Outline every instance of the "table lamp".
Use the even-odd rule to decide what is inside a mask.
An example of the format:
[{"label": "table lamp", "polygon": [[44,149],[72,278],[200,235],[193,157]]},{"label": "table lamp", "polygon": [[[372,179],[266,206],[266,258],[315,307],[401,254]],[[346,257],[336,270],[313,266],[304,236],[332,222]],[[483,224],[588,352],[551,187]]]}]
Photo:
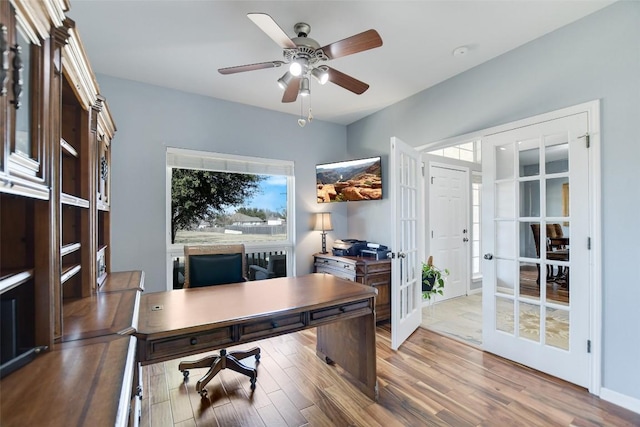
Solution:
[{"label": "table lamp", "polygon": [[316,221],[315,225],[314,230],[321,231],[322,233],[322,254],[327,254],[326,245],[326,231],[333,230],[331,219],[331,213],[326,212],[322,213],[316,213]]}]

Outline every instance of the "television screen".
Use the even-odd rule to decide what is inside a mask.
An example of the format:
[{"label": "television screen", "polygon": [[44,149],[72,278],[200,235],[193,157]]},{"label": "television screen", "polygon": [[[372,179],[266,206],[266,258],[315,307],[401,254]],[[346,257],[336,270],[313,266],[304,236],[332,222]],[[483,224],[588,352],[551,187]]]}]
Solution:
[{"label": "television screen", "polygon": [[371,158],[352,160],[326,164],[316,165],[316,179],[317,203],[325,203],[370,200],[382,200],[381,156]]}]

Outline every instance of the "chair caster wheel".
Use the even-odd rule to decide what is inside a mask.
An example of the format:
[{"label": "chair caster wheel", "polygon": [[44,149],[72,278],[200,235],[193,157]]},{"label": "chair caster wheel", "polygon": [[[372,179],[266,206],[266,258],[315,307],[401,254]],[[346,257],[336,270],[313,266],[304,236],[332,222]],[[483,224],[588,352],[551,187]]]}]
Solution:
[{"label": "chair caster wheel", "polygon": [[255,390],[256,386],[256,380],[257,379],[254,378],[250,379],[250,384],[251,382],[250,388],[252,391]]},{"label": "chair caster wheel", "polygon": [[204,389],[199,392],[199,393],[202,399],[203,398],[207,398],[208,393],[206,389]]},{"label": "chair caster wheel", "polygon": [[184,379],[187,379],[189,376],[189,371],[185,371],[187,370],[183,371],[182,372]]},{"label": "chair caster wheel", "polygon": [[255,356],[255,360],[258,361],[259,361],[261,356],[259,355],[261,354],[256,354]]}]

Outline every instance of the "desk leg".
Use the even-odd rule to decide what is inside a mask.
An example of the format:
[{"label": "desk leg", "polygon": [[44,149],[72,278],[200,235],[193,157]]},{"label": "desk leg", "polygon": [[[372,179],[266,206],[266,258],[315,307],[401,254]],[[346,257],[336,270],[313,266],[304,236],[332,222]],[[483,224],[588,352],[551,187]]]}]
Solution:
[{"label": "desk leg", "polygon": [[376,370],[376,352],[375,315],[372,313],[367,315],[340,321],[317,327],[317,343],[316,352],[319,357],[325,360],[329,359],[338,364],[353,377],[352,382],[370,398],[377,401],[378,397],[378,390]]}]

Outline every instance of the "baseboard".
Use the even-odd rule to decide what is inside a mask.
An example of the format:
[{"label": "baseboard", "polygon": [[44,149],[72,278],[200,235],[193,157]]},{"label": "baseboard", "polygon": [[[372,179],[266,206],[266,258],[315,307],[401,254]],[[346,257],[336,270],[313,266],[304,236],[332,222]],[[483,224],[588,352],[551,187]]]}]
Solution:
[{"label": "baseboard", "polygon": [[602,387],[600,391],[600,398],[604,400],[617,405],[634,412],[640,414],[640,399],[634,398]]}]

